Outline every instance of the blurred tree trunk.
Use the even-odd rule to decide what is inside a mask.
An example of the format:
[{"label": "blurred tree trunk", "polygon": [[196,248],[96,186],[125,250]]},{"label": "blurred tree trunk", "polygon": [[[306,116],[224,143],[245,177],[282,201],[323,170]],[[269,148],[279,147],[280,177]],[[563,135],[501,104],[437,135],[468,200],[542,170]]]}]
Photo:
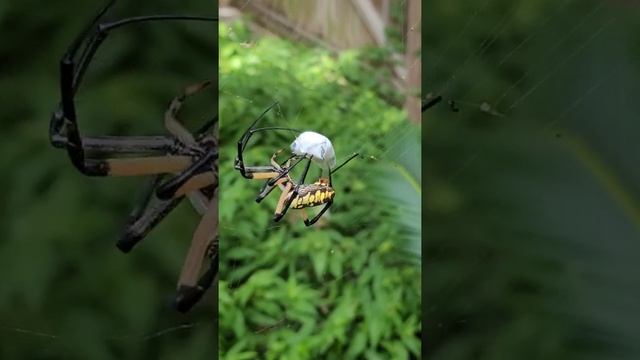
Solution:
[{"label": "blurred tree trunk", "polygon": [[407,27],[405,31],[407,35],[407,40],[405,60],[407,73],[406,80],[406,99],[404,107],[410,120],[415,123],[421,122],[420,100],[421,78],[421,57],[420,53],[421,41],[421,4],[420,0],[409,0],[407,8]]}]

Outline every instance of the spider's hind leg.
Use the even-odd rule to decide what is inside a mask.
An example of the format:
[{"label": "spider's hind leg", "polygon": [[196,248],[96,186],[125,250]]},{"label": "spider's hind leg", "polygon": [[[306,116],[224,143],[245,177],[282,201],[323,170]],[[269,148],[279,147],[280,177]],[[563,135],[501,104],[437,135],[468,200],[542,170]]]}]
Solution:
[{"label": "spider's hind leg", "polygon": [[[203,216],[195,232],[179,278],[177,294],[174,303],[175,308],[181,312],[187,312],[194,304],[198,302],[213,282],[218,270],[217,249],[218,205],[217,194],[215,190],[206,212]],[[209,269],[198,279],[203,262],[207,257],[211,259],[211,264]]]},{"label": "spider's hind leg", "polygon": [[217,250],[215,250],[210,257],[210,267],[200,278],[196,286],[184,286],[179,288],[174,299],[174,308],[180,312],[186,313],[196,304],[213,284],[217,276],[219,267]]},{"label": "spider's hind leg", "polygon": [[167,200],[157,200],[153,195],[162,177],[159,175],[153,178],[150,183],[139,206],[136,207],[130,216],[124,231],[116,245],[120,250],[126,253],[130,252],[135,245],[139,242],[162,220],[178,205],[182,198],[174,198]]},{"label": "spider's hind leg", "polygon": [[[280,221],[284,216],[291,205],[292,201],[296,198],[301,184],[304,184],[308,171],[309,171],[313,156],[309,156],[306,166],[302,174],[300,181],[293,188],[293,190],[291,190],[292,187],[291,182],[288,182],[284,190],[274,214],[273,221],[276,222]],[[303,158],[295,164],[300,162]],[[292,165],[290,169],[293,167]]]},{"label": "spider's hind leg", "polygon": [[304,223],[306,226],[310,226],[316,223],[329,208],[332,205],[333,201],[330,201],[326,203],[326,204],[317,215],[316,215],[311,219],[306,218],[304,219]]}]

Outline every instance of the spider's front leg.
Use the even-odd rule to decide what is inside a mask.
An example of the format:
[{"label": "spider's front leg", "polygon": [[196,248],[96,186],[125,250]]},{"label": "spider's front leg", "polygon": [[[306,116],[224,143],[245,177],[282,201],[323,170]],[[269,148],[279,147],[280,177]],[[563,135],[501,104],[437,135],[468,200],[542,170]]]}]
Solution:
[{"label": "spider's front leg", "polygon": [[[270,178],[266,181],[261,189],[259,194],[255,200],[258,204],[267,196],[277,187],[280,186],[284,192],[284,187],[286,183],[291,181],[289,174],[291,170],[299,163],[304,159],[304,158],[294,154],[284,161],[282,165],[278,164],[275,160],[275,157],[284,150],[281,149],[274,154],[271,159],[272,166],[274,170],[278,173],[278,175]],[[292,166],[290,161],[296,158],[299,158]]]},{"label": "spider's front leg", "polygon": [[[303,172],[300,180],[294,187],[291,181],[287,182],[287,184],[280,199],[273,218],[274,222],[278,222],[283,218],[290,206],[293,200],[297,197],[299,189],[301,184],[304,184],[305,179],[310,168],[313,156],[309,156],[307,163]],[[298,164],[304,157],[295,163]],[[288,169],[290,169],[294,166],[292,166]]]},{"label": "spider's front leg", "polygon": [[[264,118],[269,111],[279,104],[277,101],[271,105],[257,118],[253,122],[240,138],[237,144],[237,154],[234,165],[234,168],[240,172],[242,176],[248,179],[256,179],[255,172],[262,173],[272,171],[269,167],[255,167],[252,169],[246,166],[244,162],[244,152],[251,137],[257,132],[274,131],[284,131],[297,133],[301,133],[301,130],[283,127],[272,127],[256,128],[256,126],[260,120]],[[265,176],[261,178],[273,178]]]},{"label": "spider's front leg", "polygon": [[[204,140],[199,141],[182,125],[177,116],[184,102],[187,98],[204,90],[211,84],[211,81],[206,81],[186,87],[182,94],[173,99],[169,107],[165,113],[165,125],[168,131],[178,139],[184,146],[196,149],[202,149],[205,144],[209,149],[196,161],[169,180],[158,186],[156,193],[159,198],[165,200],[175,197],[180,189],[184,189],[183,193],[187,192],[191,189],[197,189],[217,183],[217,176],[212,170],[214,162],[218,159],[217,145],[212,136],[206,137],[209,135],[203,132],[198,135],[204,139],[208,139],[208,142]],[[209,123],[203,130],[208,132]],[[213,121],[217,120],[217,116]]]},{"label": "spider's front leg", "polygon": [[[174,147],[171,139],[156,137],[143,137],[115,138],[103,137],[89,138],[81,136],[77,117],[74,97],[91,62],[99,48],[111,31],[130,24],[163,21],[183,21],[216,22],[218,18],[197,16],[165,15],[141,16],[110,22],[101,23],[101,19],[116,1],[110,1],[90,22],[71,44],[60,61],[60,88],[61,98],[58,108],[52,115],[49,129],[50,141],[54,147],[65,148],[72,163],[81,173],[91,176],[131,176],[180,171],[184,161],[189,161],[188,156],[167,160],[160,157],[125,159],[102,159],[112,151],[118,152],[141,153],[167,153],[167,149]],[[96,150],[102,152],[101,156],[87,157],[86,150]]]},{"label": "spider's front leg", "polygon": [[183,93],[172,100],[165,114],[164,120],[166,129],[184,144],[197,147],[197,143],[194,137],[182,124],[178,119],[178,115],[186,99],[191,96],[201,92],[210,86],[211,81],[207,80],[199,83],[188,86],[184,89]]}]

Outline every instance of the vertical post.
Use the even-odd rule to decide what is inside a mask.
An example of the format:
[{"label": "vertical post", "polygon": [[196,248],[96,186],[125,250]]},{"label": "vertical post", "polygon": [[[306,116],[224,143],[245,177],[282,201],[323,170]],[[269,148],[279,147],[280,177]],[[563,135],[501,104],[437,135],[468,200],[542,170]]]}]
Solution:
[{"label": "vertical post", "polygon": [[420,100],[421,78],[421,60],[420,56],[421,38],[421,0],[408,0],[407,7],[407,28],[405,29],[407,37],[405,61],[407,72],[407,76],[405,85],[406,93],[406,98],[404,107],[411,121],[417,123],[421,122],[421,104]]},{"label": "vertical post", "polygon": [[390,20],[390,13],[389,9],[390,7],[389,0],[382,0],[380,13],[383,20],[384,24],[388,25]]}]

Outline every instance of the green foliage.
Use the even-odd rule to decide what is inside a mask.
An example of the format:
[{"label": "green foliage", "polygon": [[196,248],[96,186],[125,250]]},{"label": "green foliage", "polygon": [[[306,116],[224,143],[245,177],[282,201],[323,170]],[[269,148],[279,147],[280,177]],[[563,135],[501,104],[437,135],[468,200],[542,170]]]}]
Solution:
[{"label": "green foliage", "polygon": [[[380,169],[392,166],[393,149],[402,148],[407,122],[401,111],[389,105],[376,94],[377,86],[384,80],[362,70],[356,53],[345,53],[336,58],[321,49],[307,48],[274,37],[252,38],[242,23],[220,26],[220,108],[221,132],[220,225],[221,281],[219,291],[221,359],[250,359],[258,356],[270,359],[345,358],[420,358],[420,269],[400,254],[406,242],[399,234],[406,229],[401,214],[387,208],[390,201],[383,193],[395,190],[377,180]],[[339,161],[357,151],[363,155],[340,170],[333,178],[336,195],[333,207],[315,226],[306,228],[297,211],[291,210],[278,225],[271,222],[279,189],[258,205],[254,200],[262,183],[244,179],[233,168],[237,141],[252,121],[276,100],[280,103],[263,121],[262,126],[281,126],[319,131],[332,139]],[[248,146],[245,160],[250,165],[265,165],[275,150],[288,147],[292,140],[291,133],[272,134],[264,133]],[[410,158],[419,154],[415,147],[407,149]],[[393,186],[407,187],[406,183],[392,179]],[[314,168],[309,178],[318,176]]]},{"label": "green foliage", "polygon": [[404,241],[404,251],[419,265],[421,261],[422,238],[421,233],[421,200],[422,196],[421,187],[420,136],[413,125],[407,123],[402,127],[398,129],[398,139],[394,143],[393,147],[388,149],[388,161],[376,167],[374,178],[374,187],[380,195],[379,199],[381,204],[387,210],[385,218],[390,221],[397,222],[402,230],[399,234]]}]

